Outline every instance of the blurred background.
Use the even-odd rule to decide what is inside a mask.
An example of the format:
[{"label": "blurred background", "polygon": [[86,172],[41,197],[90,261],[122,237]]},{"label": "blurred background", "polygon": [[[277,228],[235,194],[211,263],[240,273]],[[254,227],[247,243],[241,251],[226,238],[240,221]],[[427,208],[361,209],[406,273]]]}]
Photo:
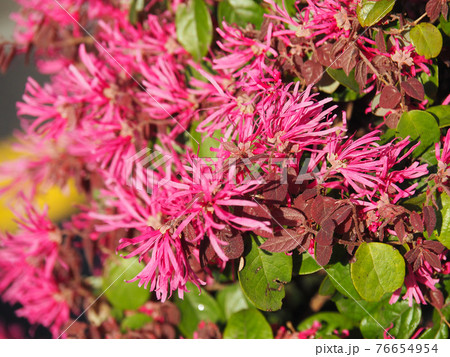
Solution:
[{"label": "blurred background", "polygon": [[[1,115],[0,124],[0,140],[4,140],[12,134],[13,130],[19,127],[16,115],[16,102],[20,100],[23,94],[27,78],[30,76],[42,83],[46,77],[38,73],[31,63],[26,65],[25,60],[25,56],[21,55],[14,59],[6,73],[0,73],[0,111]],[[12,0],[0,0],[0,41],[11,41],[13,37],[14,22],[9,17],[11,13],[17,11],[20,7]],[[4,159],[0,151],[0,161]]]},{"label": "blurred background", "polygon": [[[28,77],[32,77],[41,83],[45,82],[46,77],[38,73],[32,63],[27,64],[24,55],[20,55],[14,59],[6,73],[0,73],[0,162],[8,160],[10,156],[10,139],[14,130],[19,128],[19,122],[16,115],[16,102],[21,100],[25,87],[26,82]],[[0,338],[10,338],[29,337],[31,332],[38,338],[49,338],[51,336],[46,329],[39,327],[36,331],[30,331],[30,325],[26,320],[17,318],[14,313],[15,307],[5,304],[0,299]],[[14,23],[9,17],[12,12],[18,11],[19,7],[13,0],[0,0],[0,42],[13,40]],[[4,230],[9,224],[10,219],[7,208],[0,199],[0,230]]]}]

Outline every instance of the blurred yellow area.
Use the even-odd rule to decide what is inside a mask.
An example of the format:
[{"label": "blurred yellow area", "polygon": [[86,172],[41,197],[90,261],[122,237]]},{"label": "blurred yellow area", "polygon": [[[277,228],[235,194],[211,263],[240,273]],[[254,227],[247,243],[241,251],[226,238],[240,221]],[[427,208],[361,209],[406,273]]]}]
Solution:
[{"label": "blurred yellow area", "polygon": [[[57,222],[67,217],[76,211],[75,205],[83,202],[83,196],[77,192],[73,179],[68,182],[68,191],[63,193],[57,186],[50,189],[44,194],[39,194],[36,198],[37,205],[41,208],[46,204],[49,208],[49,217],[53,222]],[[7,231],[12,232],[17,229],[17,225],[14,221],[14,215],[10,210],[8,205],[10,205],[14,195],[7,193],[0,196],[0,231]],[[6,140],[0,143],[0,164],[6,161],[13,160],[19,158],[20,154],[14,151],[10,145],[14,142],[11,140]],[[6,183],[5,181],[0,181],[0,188],[4,187]]]}]

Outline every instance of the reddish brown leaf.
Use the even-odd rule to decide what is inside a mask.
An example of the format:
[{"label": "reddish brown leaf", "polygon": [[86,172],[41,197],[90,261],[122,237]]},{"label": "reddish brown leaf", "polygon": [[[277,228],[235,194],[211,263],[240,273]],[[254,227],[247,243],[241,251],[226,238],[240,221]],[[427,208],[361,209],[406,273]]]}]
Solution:
[{"label": "reddish brown leaf", "polygon": [[301,69],[301,73],[307,85],[317,83],[322,77],[323,73],[323,69],[321,65],[317,62],[312,60],[308,60],[302,65]]},{"label": "reddish brown leaf", "polygon": [[436,216],[434,208],[430,206],[425,206],[423,209],[423,215],[425,227],[429,237],[431,237],[432,234],[436,224]]},{"label": "reddish brown leaf", "polygon": [[423,250],[423,256],[424,258],[430,265],[436,269],[442,269],[442,266],[439,257],[435,254],[426,250]]},{"label": "reddish brown leaf", "polygon": [[367,64],[363,61],[361,60],[356,64],[355,69],[355,78],[359,86],[360,90],[361,93],[363,89],[364,89],[366,85],[368,72],[367,68]]},{"label": "reddish brown leaf", "polygon": [[389,109],[393,109],[400,103],[401,99],[401,95],[397,88],[393,86],[385,86],[381,92],[379,106],[380,104],[380,107]]},{"label": "reddish brown leaf", "polygon": [[265,176],[265,180],[268,182],[263,189],[264,190],[262,194],[265,200],[279,202],[283,202],[286,197],[288,191],[288,187],[287,183],[282,185],[281,180],[281,176],[276,173],[269,173]]},{"label": "reddish brown leaf", "polygon": [[384,38],[384,34],[382,30],[379,30],[376,35],[375,38],[376,45],[379,51],[383,52],[381,53],[385,53],[387,52],[385,39]]},{"label": "reddish brown leaf", "polygon": [[322,220],[329,216],[335,208],[336,200],[330,197],[322,196],[318,195],[312,202],[312,206],[311,215],[315,222],[322,225]]},{"label": "reddish brown leaf", "polygon": [[294,208],[284,207],[280,207],[279,211],[278,209],[273,211],[273,215],[278,224],[292,226],[297,226],[303,222],[305,221],[305,217],[301,212]]},{"label": "reddish brown leaf", "polygon": [[315,188],[311,189],[307,189],[303,192],[302,192],[301,196],[305,201],[314,198],[316,195],[317,197],[317,189],[313,189]]},{"label": "reddish brown leaf", "polygon": [[404,257],[410,265],[411,264],[412,264],[418,259],[421,252],[420,249],[412,249],[405,253]]},{"label": "reddish brown leaf", "polygon": [[332,65],[332,64],[335,59],[335,57],[332,53],[333,45],[328,43],[327,43],[317,48],[316,53],[317,51],[317,59],[319,63],[326,67],[328,67]]},{"label": "reddish brown leaf", "polygon": [[424,101],[424,94],[425,96],[424,88],[421,82],[415,78],[409,78],[408,80],[401,83],[401,86],[406,93],[407,94],[411,97],[416,99],[420,101]]},{"label": "reddish brown leaf", "polygon": [[[272,216],[270,212],[266,205],[260,204],[255,207],[247,207],[249,206],[244,207],[242,213],[238,210],[235,215],[241,216],[246,218],[250,218],[261,222],[264,221],[268,221],[272,220]],[[267,238],[272,237],[274,234],[261,229],[254,229],[254,233],[262,237]]]},{"label": "reddish brown leaf", "polygon": [[400,119],[400,114],[397,112],[393,112],[389,114],[388,114],[385,120],[385,124],[390,128],[392,129],[396,129],[399,121]]},{"label": "reddish brown leaf", "polygon": [[260,247],[261,248],[270,252],[288,252],[294,249],[302,243],[302,237],[295,230],[291,229],[284,229],[279,232],[273,237],[266,240]]},{"label": "reddish brown leaf", "polygon": [[340,64],[342,67],[347,76],[348,76],[351,71],[356,65],[359,52],[355,45],[351,45],[345,49],[342,53],[339,58],[340,62]]},{"label": "reddish brown leaf", "polygon": [[423,232],[424,230],[424,228],[421,216],[416,212],[412,212],[410,216],[410,221],[411,225],[416,232]]},{"label": "reddish brown leaf", "polygon": [[352,207],[349,205],[344,205],[340,207],[334,212],[333,213],[330,218],[337,223],[336,224],[336,225],[340,225],[342,223],[347,220],[347,218],[351,215],[352,211]]},{"label": "reddish brown leaf", "polygon": [[301,56],[300,55],[296,55],[294,56],[293,57],[293,62],[295,66],[298,71],[301,71],[301,68],[303,64],[303,60]]},{"label": "reddish brown leaf", "polygon": [[185,239],[188,241],[194,241],[196,238],[196,234],[195,230],[191,224],[189,223],[185,228],[183,231]]},{"label": "reddish brown leaf", "polygon": [[346,38],[346,37],[342,37],[338,39],[333,45],[331,52],[333,56],[337,56],[342,49],[349,43],[349,39]]},{"label": "reddish brown leaf", "polygon": [[405,226],[402,220],[398,220],[394,227],[396,233],[401,243],[403,243],[404,239],[406,236]]},{"label": "reddish brown leaf", "polygon": [[438,241],[426,240],[425,240],[422,244],[423,247],[434,252],[434,253],[439,254],[443,253],[446,248],[443,245],[443,244]]},{"label": "reddish brown leaf", "polygon": [[243,255],[244,251],[244,242],[242,236],[239,231],[233,228],[228,225],[218,233],[219,238],[223,241],[229,244],[222,246],[223,251],[229,259],[236,259]]},{"label": "reddish brown leaf", "polygon": [[444,305],[444,298],[443,293],[439,290],[430,290],[429,293],[431,303],[434,307],[438,309],[442,309]]},{"label": "reddish brown leaf", "polygon": [[323,266],[327,264],[330,260],[332,254],[333,248],[332,246],[322,246],[318,244],[317,243],[315,250],[315,255],[316,261],[319,265]]},{"label": "reddish brown leaf", "polygon": [[426,12],[431,22],[433,22],[437,20],[440,14],[442,6],[442,1],[440,0],[429,0],[426,5]]},{"label": "reddish brown leaf", "polygon": [[333,237],[336,226],[336,225],[333,220],[329,218],[325,220],[323,224],[322,223],[321,228],[316,236],[316,240],[317,244],[325,246],[330,245],[333,243]]}]

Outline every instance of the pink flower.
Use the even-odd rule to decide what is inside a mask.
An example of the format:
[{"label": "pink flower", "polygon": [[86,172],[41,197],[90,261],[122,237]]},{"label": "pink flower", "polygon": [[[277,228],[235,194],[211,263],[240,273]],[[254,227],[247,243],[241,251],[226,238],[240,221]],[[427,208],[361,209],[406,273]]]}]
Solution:
[{"label": "pink flower", "polygon": [[33,324],[40,324],[49,328],[55,338],[60,334],[63,326],[69,319],[69,307],[63,292],[59,288],[58,283],[53,274],[56,262],[65,268],[65,263],[58,258],[59,245],[62,241],[61,234],[48,218],[46,212],[39,214],[23,196],[25,213],[19,222],[19,232],[13,235],[9,234],[0,236],[0,293],[4,301],[13,304],[19,303],[23,306],[16,311],[17,315],[26,318]]}]

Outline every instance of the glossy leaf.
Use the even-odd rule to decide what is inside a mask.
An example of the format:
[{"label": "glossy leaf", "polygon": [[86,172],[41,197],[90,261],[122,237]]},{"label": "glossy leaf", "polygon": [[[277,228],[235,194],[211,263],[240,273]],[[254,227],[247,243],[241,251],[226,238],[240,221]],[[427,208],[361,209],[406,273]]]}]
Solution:
[{"label": "glossy leaf", "polygon": [[199,294],[198,288],[192,283],[185,284],[190,291],[190,292],[184,294],[184,299],[175,298],[175,303],[179,309],[181,314],[181,319],[178,328],[183,335],[188,338],[192,338],[193,332],[197,330],[200,321],[219,323],[225,321],[225,317],[220,307],[214,298],[203,289],[201,289],[201,294]]},{"label": "glossy leaf", "polygon": [[128,259],[114,259],[108,262],[106,265],[102,287],[106,297],[113,306],[119,309],[126,310],[135,310],[144,304],[150,298],[150,292],[143,287],[139,287],[137,282],[128,283],[127,281],[133,279],[137,274],[141,272],[144,267],[144,263],[139,263],[137,258],[130,258]]},{"label": "glossy leaf", "polygon": [[408,135],[412,141],[416,140],[420,141],[420,145],[415,149],[413,154],[415,157],[419,156],[432,147],[440,140],[440,131],[436,121],[432,115],[424,111],[413,110],[408,112],[404,112],[401,117],[397,127],[397,135],[405,139]]},{"label": "glossy leaf", "polygon": [[270,253],[259,248],[263,241],[262,237],[254,237],[251,241],[250,248],[244,258],[245,262],[243,269],[239,271],[239,280],[244,293],[257,308],[268,311],[275,311],[280,309],[282,305],[282,300],[285,296],[284,285],[291,280],[292,272],[292,257],[282,253]]},{"label": "glossy leaf", "polygon": [[364,317],[369,316],[384,303],[388,303],[387,301],[383,302],[383,300],[380,302],[370,302],[366,301],[361,298],[358,301],[340,294],[333,299],[339,312],[351,319],[355,321],[360,322]]},{"label": "glossy leaf", "polygon": [[363,300],[359,294],[356,290],[353,284],[351,277],[350,264],[342,264],[341,261],[333,264],[326,267],[326,271],[329,277],[331,282],[341,294],[350,298],[354,300]]},{"label": "glossy leaf", "polygon": [[262,313],[255,309],[249,309],[237,312],[231,316],[224,330],[223,338],[228,339],[272,339],[273,337],[272,329]]},{"label": "glossy leaf", "polygon": [[379,106],[383,108],[393,109],[400,103],[401,99],[401,95],[399,91],[396,87],[392,86],[385,86],[381,92]]},{"label": "glossy leaf", "polygon": [[433,312],[433,316],[432,320],[433,324],[431,328],[426,329],[419,338],[422,339],[447,339],[449,335],[449,331],[448,327],[442,319],[438,311],[435,309]]},{"label": "glossy leaf", "polygon": [[349,89],[359,94],[360,88],[359,90],[359,85],[355,78],[354,72],[355,70],[353,69],[348,76],[345,74],[344,70],[340,69],[327,68],[327,73],[334,79]]},{"label": "glossy leaf", "polygon": [[196,61],[200,61],[207,53],[212,39],[213,28],[211,18],[207,7],[204,0],[190,0],[188,4],[180,4],[177,9],[175,22],[176,28],[177,40],[193,57]]},{"label": "glossy leaf", "polygon": [[386,300],[379,308],[375,310],[371,316],[367,316],[361,321],[360,328],[361,332],[365,338],[371,339],[376,338],[383,338],[384,330],[393,327],[387,332],[392,336],[399,339],[403,339],[411,337],[416,330],[420,323],[422,312],[419,306],[415,304],[410,308],[408,301],[401,301],[391,305]]},{"label": "glossy leaf", "polygon": [[283,3],[286,8],[287,11],[293,18],[297,12],[296,8],[295,7],[296,0],[275,0],[275,4],[276,2],[283,10]]},{"label": "glossy leaf", "polygon": [[239,284],[233,284],[219,291],[217,295],[216,299],[219,305],[222,309],[226,318],[229,319],[231,315],[239,311],[247,309],[251,306],[245,296]]},{"label": "glossy leaf", "polygon": [[221,132],[217,129],[212,136],[200,132],[196,129],[201,122],[194,122],[191,126],[189,133],[190,133],[189,139],[194,152],[194,154],[198,152],[198,156],[202,158],[215,158],[218,154],[210,149],[214,148],[219,148],[220,144],[220,139],[222,136]]},{"label": "glossy leaf", "polygon": [[366,27],[371,26],[377,23],[391,11],[395,3],[395,0],[388,0],[372,1],[362,0],[358,5],[356,10],[358,19],[362,27]]},{"label": "glossy leaf", "polygon": [[438,231],[438,239],[446,248],[450,249],[450,197],[444,192],[441,196],[442,209],[440,212],[442,219],[441,227]]},{"label": "glossy leaf", "polygon": [[142,313],[136,313],[123,319],[121,323],[121,327],[122,331],[131,330],[137,330],[143,327],[147,324],[153,321],[152,317],[146,314]]},{"label": "glossy leaf", "polygon": [[300,265],[298,273],[300,275],[306,275],[314,273],[322,269],[322,268],[316,261],[313,256],[312,256],[307,252],[305,252],[300,255]]},{"label": "glossy leaf", "polygon": [[323,296],[329,296],[333,295],[336,291],[336,289],[332,283],[331,282],[329,277],[327,276],[325,276],[319,288],[319,289],[318,293]]},{"label": "glossy leaf", "polygon": [[136,24],[138,19],[139,12],[140,12],[144,9],[145,3],[145,1],[143,0],[132,0],[129,10],[129,20],[131,24]]},{"label": "glossy leaf", "polygon": [[365,300],[375,302],[380,300],[384,294],[393,292],[403,285],[405,274],[405,262],[401,254],[396,249],[389,245],[381,243],[365,243],[360,245],[355,254],[355,263],[351,264],[351,275],[353,283],[360,296]]},{"label": "glossy leaf", "polygon": [[335,330],[341,331],[344,330],[349,330],[353,328],[354,322],[343,315],[339,313],[335,312],[320,312],[311,316],[304,320],[297,326],[297,330],[302,331],[311,328],[314,322],[318,321],[322,326],[316,336],[317,338],[331,337],[334,333]]},{"label": "glossy leaf", "polygon": [[434,102],[438,93],[439,81],[439,68],[436,64],[427,65],[430,71],[430,74],[428,74],[424,71],[420,71],[419,78],[422,83],[424,87],[425,95],[425,100],[426,98],[431,106]]},{"label": "glossy leaf", "polygon": [[442,128],[450,126],[450,105],[437,105],[439,106],[434,106],[427,109],[427,112],[432,114],[435,118],[437,121],[440,128]]},{"label": "glossy leaf", "polygon": [[440,19],[440,26],[443,32],[448,36],[450,36],[450,23],[449,19],[446,20],[441,14]]},{"label": "glossy leaf", "polygon": [[223,20],[230,24],[236,24],[241,27],[245,28],[249,22],[253,24],[258,28],[259,28],[263,20],[263,16],[264,12],[263,8],[253,0],[224,0],[219,3],[218,8],[218,21],[221,26]]},{"label": "glossy leaf", "polygon": [[443,43],[442,35],[438,29],[433,25],[429,23],[420,23],[413,28],[410,32],[410,35],[412,42],[416,48],[416,52],[421,55],[428,59],[433,58],[438,56],[441,51]]},{"label": "glossy leaf", "polygon": [[405,81],[401,83],[402,88],[403,88],[407,95],[420,101],[424,100],[425,93],[423,84],[418,80],[415,78],[410,78]]}]

